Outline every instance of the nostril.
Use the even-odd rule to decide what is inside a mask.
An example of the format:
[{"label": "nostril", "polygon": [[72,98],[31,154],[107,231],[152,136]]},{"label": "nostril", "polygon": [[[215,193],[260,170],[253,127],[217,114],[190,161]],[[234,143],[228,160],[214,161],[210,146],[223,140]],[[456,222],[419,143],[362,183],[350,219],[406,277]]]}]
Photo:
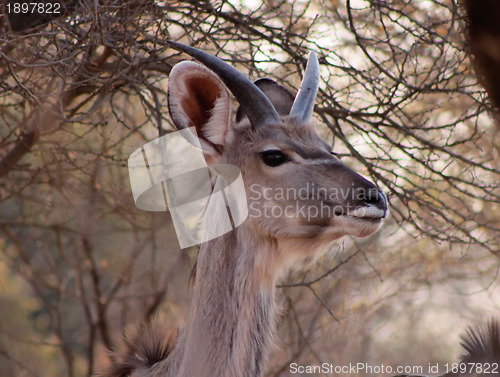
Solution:
[{"label": "nostril", "polygon": [[364,201],[370,204],[376,204],[379,200],[379,192],[380,191],[371,189],[367,191],[369,192],[368,193]]},{"label": "nostril", "polygon": [[369,190],[364,190],[364,195],[359,199],[362,199],[366,204],[370,204],[374,205],[379,208],[384,210],[387,209],[387,199],[385,195],[378,189],[374,188],[370,188]]}]

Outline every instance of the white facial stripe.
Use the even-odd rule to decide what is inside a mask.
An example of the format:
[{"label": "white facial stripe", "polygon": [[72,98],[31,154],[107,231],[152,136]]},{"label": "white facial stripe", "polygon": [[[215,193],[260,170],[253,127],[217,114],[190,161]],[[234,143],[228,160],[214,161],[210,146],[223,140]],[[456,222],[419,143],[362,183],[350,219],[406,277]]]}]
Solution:
[{"label": "white facial stripe", "polygon": [[[325,159],[321,158],[314,159],[304,158],[299,154],[292,150],[293,151],[286,151],[282,152],[285,153],[295,162],[304,165],[314,165],[331,164],[333,160],[329,159]],[[279,148],[274,146],[270,146],[265,148],[264,151],[273,150],[283,150]]]},{"label": "white facial stripe", "polygon": [[281,152],[281,148],[280,148],[275,145],[271,144],[267,144],[262,150],[261,152],[266,152],[276,150],[280,150]]},{"label": "white facial stripe", "polygon": [[330,159],[306,159],[308,160],[304,160],[306,165],[314,165],[331,164],[332,162],[332,160]]}]

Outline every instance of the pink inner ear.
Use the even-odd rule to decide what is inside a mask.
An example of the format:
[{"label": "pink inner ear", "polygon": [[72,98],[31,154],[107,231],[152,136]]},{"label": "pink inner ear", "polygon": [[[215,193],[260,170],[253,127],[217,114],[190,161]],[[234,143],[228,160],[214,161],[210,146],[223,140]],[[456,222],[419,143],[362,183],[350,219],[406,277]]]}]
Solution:
[{"label": "pink inner ear", "polygon": [[168,89],[169,111],[172,119],[178,130],[194,127],[201,143],[202,148],[206,156],[211,155],[215,158],[222,153],[230,123],[230,103],[228,94],[223,84],[214,73],[196,63],[186,61],[178,64],[172,69]]},{"label": "pink inner ear", "polygon": [[188,92],[190,95],[183,98],[181,104],[181,106],[184,111],[190,118],[190,127],[195,126],[199,136],[203,136],[203,126],[207,124],[211,116],[216,101],[220,94],[220,89],[216,83],[206,78],[194,77],[186,80],[185,84]]}]

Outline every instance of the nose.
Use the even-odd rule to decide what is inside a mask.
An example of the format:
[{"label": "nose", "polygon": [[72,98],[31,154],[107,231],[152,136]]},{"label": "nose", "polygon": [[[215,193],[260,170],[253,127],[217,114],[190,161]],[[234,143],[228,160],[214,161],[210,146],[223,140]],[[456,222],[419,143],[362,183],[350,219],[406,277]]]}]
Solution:
[{"label": "nose", "polygon": [[387,198],[385,194],[382,191],[378,190],[377,189],[377,194],[375,198],[373,198],[373,203],[369,202],[370,204],[374,204],[377,208],[379,208],[385,211],[388,209]]},{"label": "nose", "polygon": [[364,204],[369,204],[375,207],[384,211],[388,210],[387,199],[384,193],[379,189],[375,187],[369,188],[358,188],[358,199],[364,202]]}]

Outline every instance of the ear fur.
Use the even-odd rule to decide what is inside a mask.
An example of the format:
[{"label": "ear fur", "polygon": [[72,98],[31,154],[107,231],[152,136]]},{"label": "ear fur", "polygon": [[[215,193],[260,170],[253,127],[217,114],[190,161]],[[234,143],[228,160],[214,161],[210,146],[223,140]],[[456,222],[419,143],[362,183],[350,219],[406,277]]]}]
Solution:
[{"label": "ear fur", "polygon": [[219,78],[212,72],[199,64],[189,61],[185,61],[175,65],[170,74],[168,89],[168,106],[170,115],[177,129],[184,129],[190,127],[195,127],[208,163],[215,162],[222,152],[228,138],[231,112],[228,92]]},{"label": "ear fur", "polygon": [[[280,116],[285,116],[289,115],[291,109],[294,101],[294,97],[288,90],[271,79],[266,78],[262,78],[255,81],[254,83],[269,99]],[[236,115],[236,121],[238,122],[246,116],[241,106],[239,106]]]}]

